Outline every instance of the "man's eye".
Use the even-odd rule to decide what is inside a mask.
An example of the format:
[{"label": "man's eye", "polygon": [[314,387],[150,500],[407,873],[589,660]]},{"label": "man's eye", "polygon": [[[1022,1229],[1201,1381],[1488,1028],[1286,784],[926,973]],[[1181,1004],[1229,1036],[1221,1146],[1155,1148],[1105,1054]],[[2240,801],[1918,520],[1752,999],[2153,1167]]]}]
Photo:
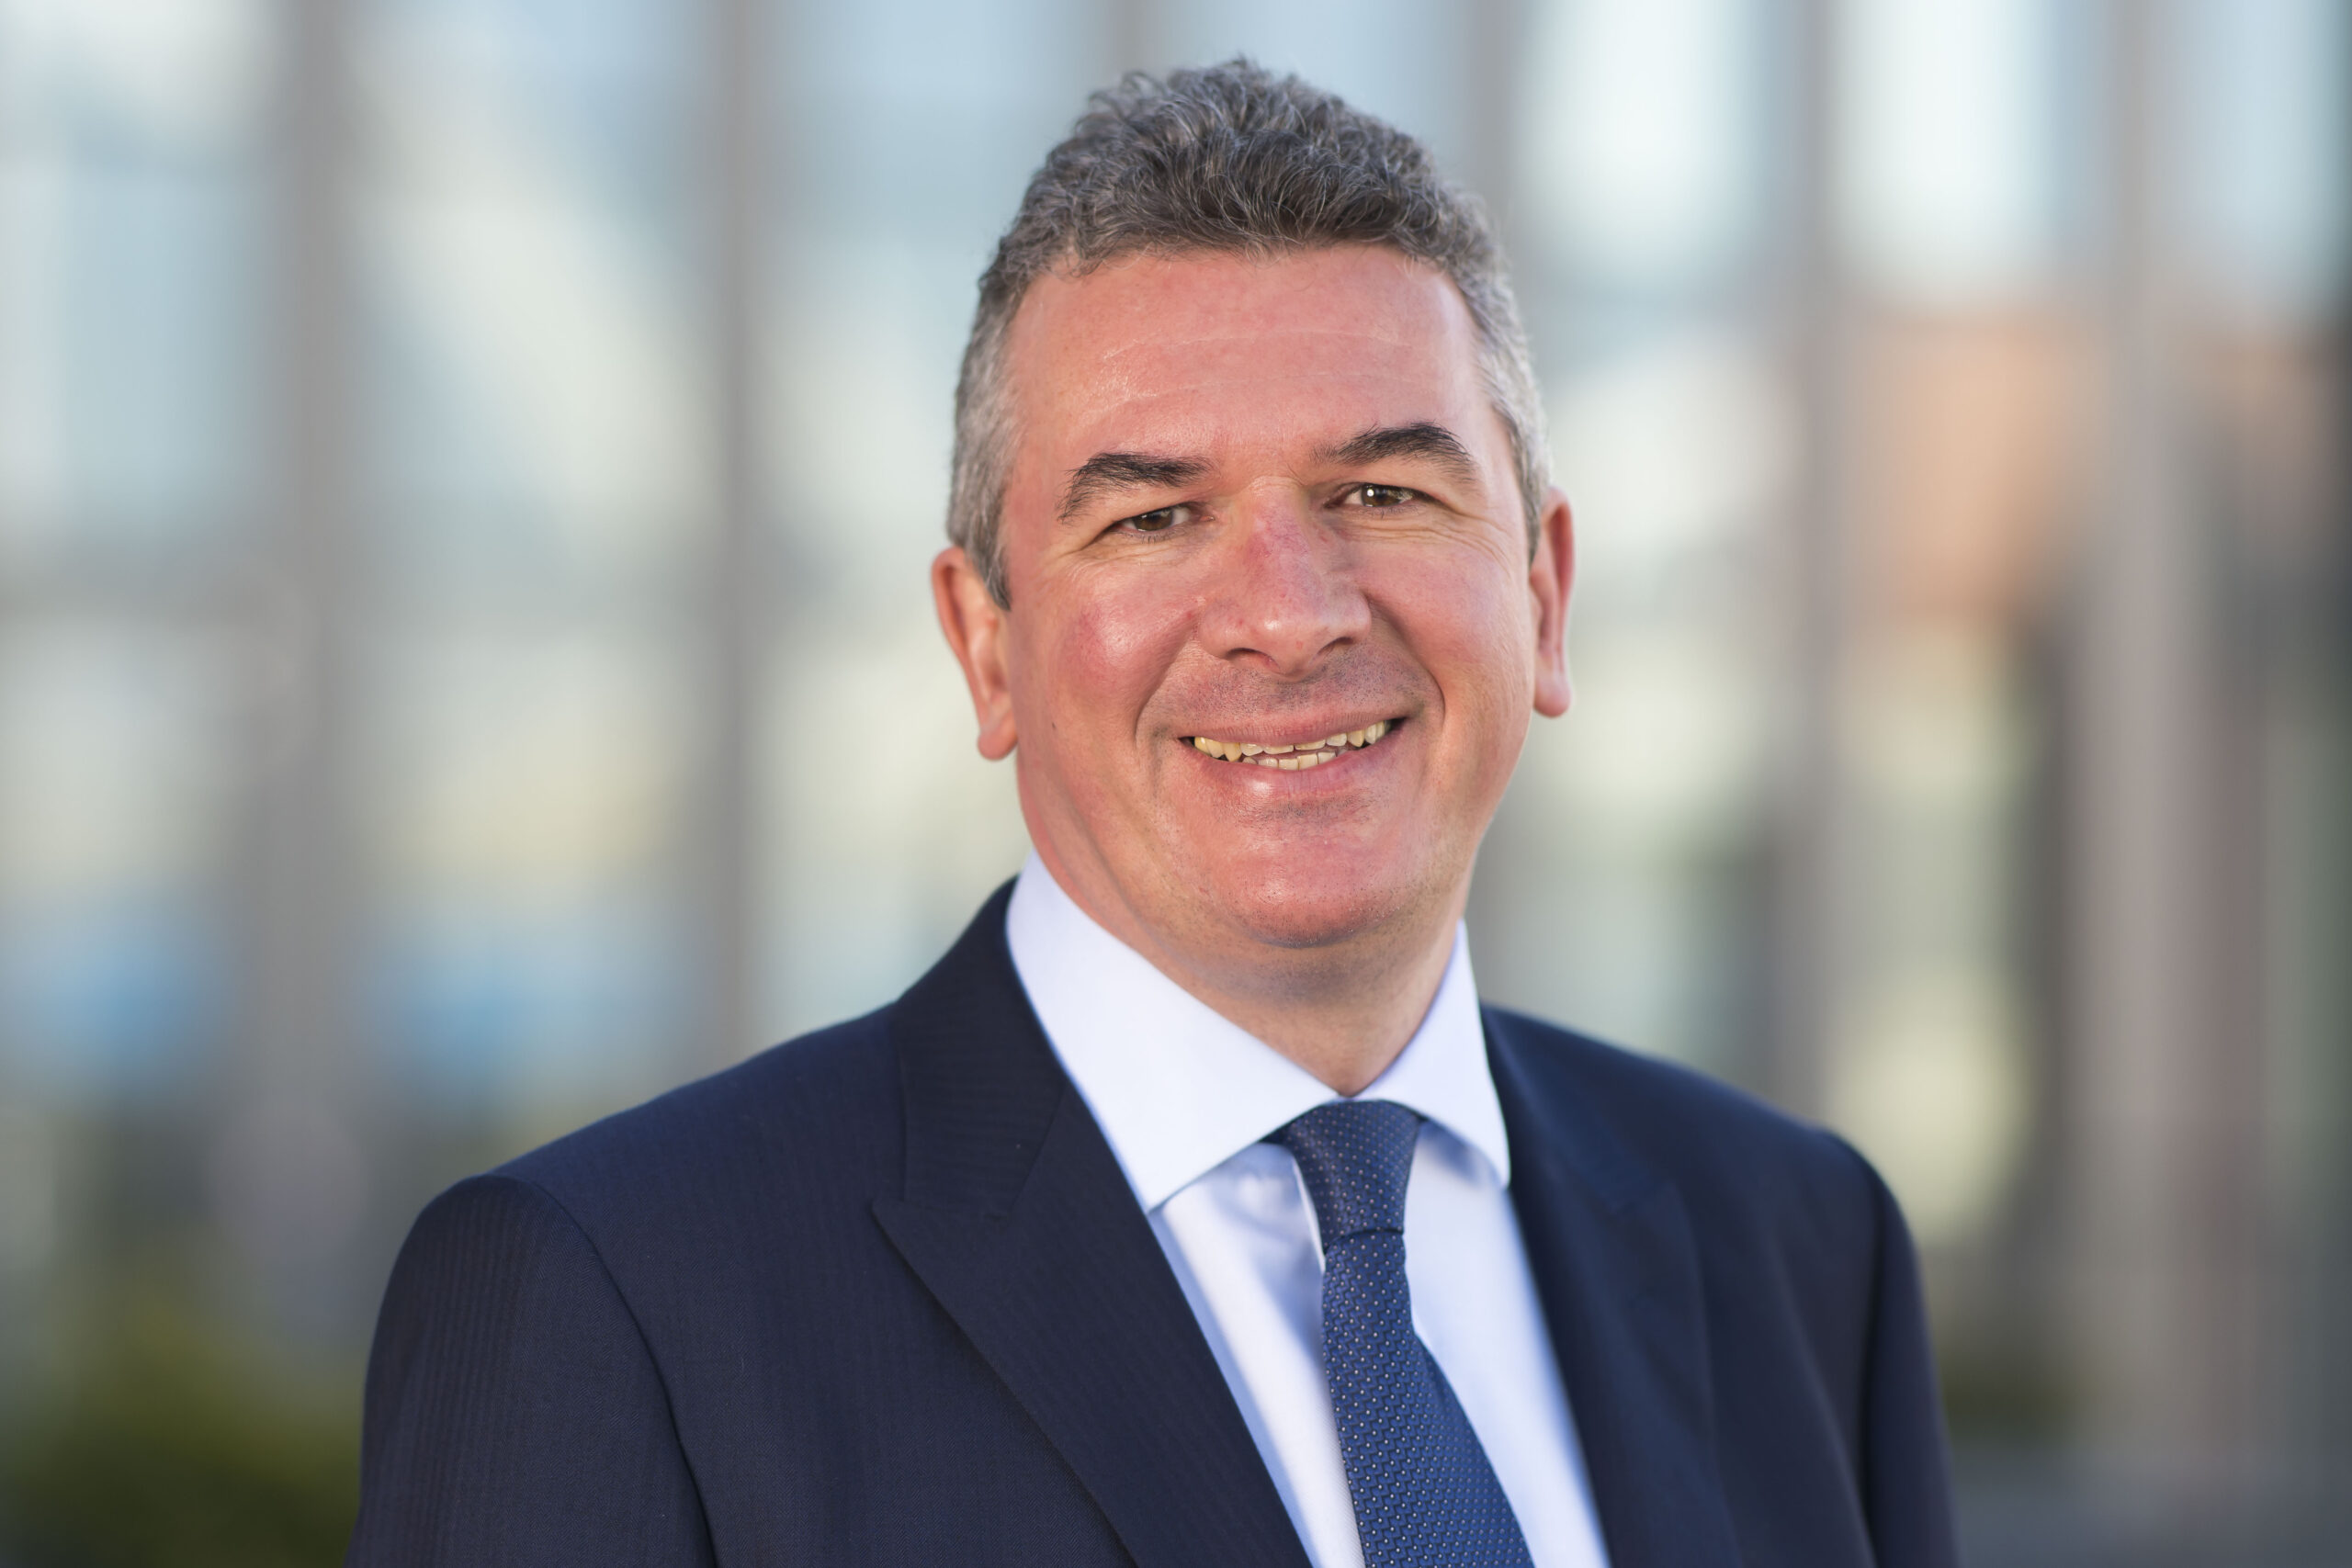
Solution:
[{"label": "man's eye", "polygon": [[1140,533],[1152,534],[1165,531],[1182,521],[1191,508],[1179,505],[1157,509],[1124,520],[1120,526]]},{"label": "man's eye", "polygon": [[1404,487],[1374,484],[1355,486],[1353,496],[1356,504],[1373,509],[1392,509],[1408,504],[1418,499],[1417,492]]}]

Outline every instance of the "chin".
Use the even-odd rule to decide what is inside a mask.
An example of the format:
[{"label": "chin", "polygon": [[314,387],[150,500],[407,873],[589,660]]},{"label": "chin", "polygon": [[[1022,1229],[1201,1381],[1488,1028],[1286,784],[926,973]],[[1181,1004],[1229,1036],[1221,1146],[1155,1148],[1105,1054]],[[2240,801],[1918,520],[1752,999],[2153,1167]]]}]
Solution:
[{"label": "chin", "polygon": [[1210,892],[1223,906],[1223,914],[1255,940],[1272,946],[1303,950],[1334,946],[1360,938],[1415,911],[1424,902],[1426,877],[1409,874],[1383,876],[1333,875],[1323,868],[1266,874],[1237,868],[1213,880]]}]

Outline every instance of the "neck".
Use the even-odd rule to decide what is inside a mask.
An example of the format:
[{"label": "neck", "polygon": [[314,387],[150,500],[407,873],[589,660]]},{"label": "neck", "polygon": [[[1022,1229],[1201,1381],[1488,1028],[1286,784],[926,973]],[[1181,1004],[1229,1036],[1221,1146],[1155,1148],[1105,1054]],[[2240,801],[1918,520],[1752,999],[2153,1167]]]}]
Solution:
[{"label": "neck", "polygon": [[1466,894],[1466,884],[1436,908],[1418,910],[1330,943],[1297,949],[1240,937],[1188,941],[1148,925],[1122,897],[1100,897],[1048,857],[1040,850],[1058,885],[1080,908],[1200,1001],[1302,1067],[1340,1095],[1355,1096],[1396,1061],[1419,1029],[1445,976]]}]

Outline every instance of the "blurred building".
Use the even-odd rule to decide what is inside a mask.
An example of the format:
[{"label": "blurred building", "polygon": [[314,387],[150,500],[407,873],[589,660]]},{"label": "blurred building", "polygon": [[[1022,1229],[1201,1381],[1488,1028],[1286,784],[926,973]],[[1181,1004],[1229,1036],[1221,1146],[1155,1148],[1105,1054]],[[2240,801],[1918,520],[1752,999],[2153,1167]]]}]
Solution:
[{"label": "blurred building", "polygon": [[1416,130],[1493,204],[1511,243],[1580,536],[1574,715],[1538,730],[1480,872],[1472,940],[1489,995],[1715,1071],[1846,1132],[1894,1182],[1923,1243],[1979,1562],[2318,1563],[2352,1559],[2352,525],[2345,329],[2352,259],[2352,9],[2331,0],[0,0],[0,1397],[32,1412],[120,1301],[143,1292],[347,1385],[393,1247],[435,1187],[563,1128],[896,993],[1023,853],[1009,770],[983,765],[922,582],[944,507],[949,397],[976,277],[1029,172],[1092,88],[1121,71],[1252,51]]}]

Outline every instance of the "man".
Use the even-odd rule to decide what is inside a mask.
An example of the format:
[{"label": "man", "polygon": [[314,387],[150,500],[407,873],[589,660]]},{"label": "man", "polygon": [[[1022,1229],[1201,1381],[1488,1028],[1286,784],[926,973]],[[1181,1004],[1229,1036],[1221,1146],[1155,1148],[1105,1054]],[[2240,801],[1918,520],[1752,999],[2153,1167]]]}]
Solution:
[{"label": "man", "polygon": [[1704,1080],[1477,1004],[1460,925],[1476,851],[1536,713],[1565,712],[1570,513],[1546,479],[1536,395],[1507,284],[1481,217],[1408,139],[1312,89],[1238,63],[1105,94],[1036,175],[987,276],[959,392],[951,536],[933,584],[991,759],[1013,756],[1035,856],[934,969],[897,1002],[565,1139],[442,1196],[421,1218],[390,1282],[371,1370],[357,1563],[881,1563],[1927,1565],[1952,1562],[1941,1440],[1910,1245],[1885,1190],[1844,1145]]}]

